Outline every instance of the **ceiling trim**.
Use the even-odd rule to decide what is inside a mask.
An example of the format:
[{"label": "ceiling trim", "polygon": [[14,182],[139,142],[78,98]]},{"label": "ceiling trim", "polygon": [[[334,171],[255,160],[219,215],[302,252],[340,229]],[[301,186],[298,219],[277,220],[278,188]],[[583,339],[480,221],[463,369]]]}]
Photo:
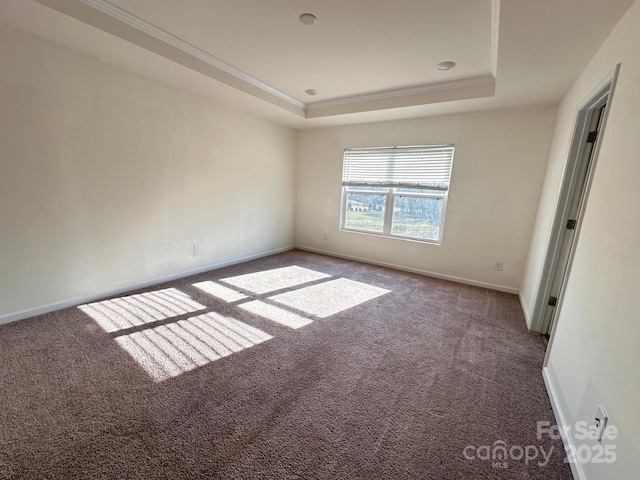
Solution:
[{"label": "ceiling trim", "polygon": [[[290,97],[283,92],[281,96],[274,93],[276,89],[257,79],[252,83],[236,75],[240,70],[229,65],[229,71],[219,68],[218,64],[212,64],[213,59],[222,61],[194,46],[186,42],[103,0],[33,0],[39,3],[126,41],[184,66],[194,71],[295,114],[304,119],[306,104]],[[103,9],[95,8],[98,3]],[[166,42],[171,37],[171,43]]]},{"label": "ceiling trim", "polygon": [[356,103],[373,101],[392,98],[423,94],[437,91],[494,84],[495,80],[492,74],[470,78],[440,82],[410,87],[387,90],[320,101],[307,104],[307,111]]},{"label": "ceiling trim", "polygon": [[294,98],[280,90],[243,71],[182,39],[116,6],[105,0],[79,0],[83,3],[97,10],[123,22],[130,26],[197,58],[245,82],[261,89],[286,101],[299,108],[305,108],[305,103]]},{"label": "ceiling trim", "polygon": [[404,107],[441,103],[495,96],[495,80],[489,75],[481,78],[488,80],[474,84],[470,83],[466,85],[462,84],[456,87],[452,87],[443,82],[443,88],[428,90],[423,90],[419,93],[415,93],[393,97],[383,96],[370,100],[347,103],[333,106],[317,106],[313,109],[309,109],[305,111],[306,118],[315,118],[355,113],[374,111]]},{"label": "ceiling trim", "polygon": [[178,37],[148,22],[105,0],[34,0],[37,2],[104,31],[246,93],[252,95],[304,118],[311,118],[408,106],[421,105],[474,98],[494,96],[497,66],[498,35],[500,0],[492,0],[491,23],[491,75],[487,75],[380,91],[308,103],[299,100]]},{"label": "ceiling trim", "polygon": [[500,0],[492,0],[491,11],[491,73],[494,78],[497,78],[498,50],[500,15]]}]

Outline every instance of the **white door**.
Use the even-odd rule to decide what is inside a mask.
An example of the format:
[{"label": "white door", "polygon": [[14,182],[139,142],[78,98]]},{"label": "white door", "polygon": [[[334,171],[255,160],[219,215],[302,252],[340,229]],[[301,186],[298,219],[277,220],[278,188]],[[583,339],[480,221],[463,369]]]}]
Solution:
[{"label": "white door", "polygon": [[548,332],[552,331],[558,300],[562,294],[562,290],[568,269],[572,251],[575,245],[577,226],[582,214],[586,193],[586,189],[596,145],[602,125],[606,103],[594,111],[589,123],[589,133],[583,153],[578,165],[576,186],[569,201],[569,207],[565,227],[561,236],[558,261],[555,270],[552,274],[550,296],[544,314],[544,321],[549,324]]}]

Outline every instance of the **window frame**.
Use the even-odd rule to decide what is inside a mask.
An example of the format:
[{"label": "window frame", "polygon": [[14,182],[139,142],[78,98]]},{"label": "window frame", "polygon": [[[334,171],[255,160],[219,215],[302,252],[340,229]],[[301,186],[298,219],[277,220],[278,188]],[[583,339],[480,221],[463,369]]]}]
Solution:
[{"label": "window frame", "polygon": [[[451,153],[451,166],[447,188],[439,187],[424,187],[388,185],[384,187],[386,191],[367,190],[365,185],[341,185],[340,231],[369,235],[373,235],[437,245],[442,245],[449,190],[451,186],[451,180],[454,152]],[[396,198],[411,198],[442,199],[442,205],[437,239],[423,238],[393,233],[393,221]],[[362,230],[345,227],[349,193],[356,193],[366,195],[379,195],[385,197],[384,207],[383,226],[382,232]],[[421,145],[426,148],[451,147],[455,149],[453,144],[446,145]],[[409,189],[417,190],[415,192],[398,192],[397,189]],[[404,147],[377,147],[383,149]],[[343,172],[345,158],[343,153]],[[352,149],[345,149],[345,154]],[[421,194],[418,190],[425,190]],[[359,188],[351,191],[350,188]]]}]

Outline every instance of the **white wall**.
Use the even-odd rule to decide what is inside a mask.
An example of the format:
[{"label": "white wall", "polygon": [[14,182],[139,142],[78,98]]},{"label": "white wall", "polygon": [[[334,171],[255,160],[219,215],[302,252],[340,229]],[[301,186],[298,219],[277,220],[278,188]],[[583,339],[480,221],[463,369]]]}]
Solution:
[{"label": "white wall", "polygon": [[[116,289],[214,264],[294,245],[294,215],[296,132],[227,108],[197,96],[116,69],[97,60],[37,38],[0,26],[0,321],[14,318],[17,312]],[[202,256],[192,256],[190,248],[193,240],[201,241]]]},{"label": "white wall", "polygon": [[[577,108],[602,79],[621,61],[621,66],[600,151],[570,274],[556,323],[549,354],[547,373],[558,396],[558,405],[568,424],[573,425],[580,420],[591,423],[599,403],[604,404],[621,434],[616,441],[617,459],[613,464],[584,464],[583,469],[587,479],[625,479],[638,478],[640,467],[640,331],[640,309],[638,279],[640,268],[640,159],[637,140],[640,132],[640,2],[636,1],[569,91],[561,104],[543,192],[522,293],[529,306],[533,304],[560,186],[561,176],[566,161]],[[591,442],[576,440],[578,445]]]},{"label": "white wall", "polygon": [[[297,242],[299,246],[463,279],[473,282],[494,285],[513,291],[518,290],[528,249],[551,139],[556,111],[555,107],[514,109],[301,131],[298,138]],[[456,148],[442,246],[355,233],[339,231],[342,162],[344,148],[357,147],[454,143]],[[503,272],[496,272],[494,268],[497,260],[505,262]]]}]

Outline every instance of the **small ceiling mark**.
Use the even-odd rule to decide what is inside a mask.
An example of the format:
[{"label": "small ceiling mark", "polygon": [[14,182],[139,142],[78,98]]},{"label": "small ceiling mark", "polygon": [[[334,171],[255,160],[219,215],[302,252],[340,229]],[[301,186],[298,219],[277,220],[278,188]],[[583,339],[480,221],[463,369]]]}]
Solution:
[{"label": "small ceiling mark", "polygon": [[304,92],[308,95],[314,96],[318,94],[319,93],[318,90],[314,89],[308,89]]},{"label": "small ceiling mark", "polygon": [[310,13],[304,13],[299,16],[299,21],[305,25],[306,25],[310,26],[315,24],[317,20],[316,16]]},{"label": "small ceiling mark", "polygon": [[456,66],[456,63],[452,61],[445,61],[438,63],[436,66],[438,70],[444,71],[452,69]]}]

